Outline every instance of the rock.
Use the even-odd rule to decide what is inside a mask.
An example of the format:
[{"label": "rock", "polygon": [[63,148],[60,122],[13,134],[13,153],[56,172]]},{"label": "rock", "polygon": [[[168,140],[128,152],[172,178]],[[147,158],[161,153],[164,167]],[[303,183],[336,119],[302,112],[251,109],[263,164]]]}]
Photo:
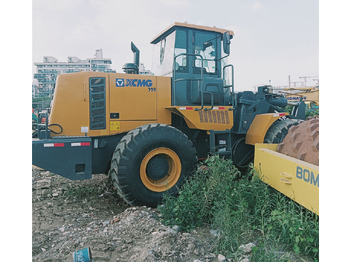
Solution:
[{"label": "rock", "polygon": [[180,231],[180,227],[176,225],[174,225],[171,229],[175,231],[177,233]]},{"label": "rock", "polygon": [[214,237],[218,237],[219,235],[218,231],[216,230],[212,230],[214,229],[210,230],[210,232]]},{"label": "rock", "polygon": [[206,254],[204,258],[207,259],[213,259],[217,256],[213,253],[209,253],[207,256]]},{"label": "rock", "polygon": [[41,191],[41,197],[44,198],[48,198],[52,196],[52,189],[50,188],[46,188],[42,190]]},{"label": "rock", "polygon": [[44,179],[37,181],[36,186],[37,189],[47,189],[51,187],[51,180],[49,179]]},{"label": "rock", "polygon": [[238,261],[241,262],[250,262],[249,256],[244,256]]},{"label": "rock", "polygon": [[219,262],[223,262],[226,261],[226,257],[221,254],[218,255],[218,260]]},{"label": "rock", "polygon": [[241,245],[238,249],[238,250],[244,253],[250,253],[252,252],[252,248],[256,246],[254,243],[247,243],[249,244]]},{"label": "rock", "polygon": [[108,220],[104,221],[103,220],[102,224],[104,227],[108,226],[110,223],[110,221]]},{"label": "rock", "polygon": [[126,239],[124,240],[126,244],[130,244],[134,242],[133,241],[132,239]]},{"label": "rock", "polygon": [[42,175],[46,177],[50,176],[51,175],[50,171],[45,171],[41,173],[43,174]]},{"label": "rock", "polygon": [[194,248],[195,250],[195,245],[193,243],[189,243],[191,244],[188,244],[187,249],[191,252],[193,252]]},{"label": "rock", "polygon": [[61,187],[62,191],[68,191],[68,189],[69,189],[67,184],[61,184]]}]

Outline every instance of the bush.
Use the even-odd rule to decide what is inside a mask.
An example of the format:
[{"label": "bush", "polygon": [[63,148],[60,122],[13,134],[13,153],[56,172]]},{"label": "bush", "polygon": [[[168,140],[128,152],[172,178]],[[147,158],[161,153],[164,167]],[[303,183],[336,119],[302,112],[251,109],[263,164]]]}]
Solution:
[{"label": "bush", "polygon": [[306,118],[316,116],[320,115],[319,114],[319,110],[312,110],[308,109],[307,111],[306,109]]},{"label": "bush", "polygon": [[283,260],[278,254],[271,251],[271,249],[294,251],[295,254],[307,255],[318,261],[318,216],[305,209],[279,192],[271,188],[260,180],[252,170],[250,174],[242,175],[231,161],[218,158],[214,156],[206,160],[207,169],[199,169],[182,187],[177,198],[173,196],[166,196],[163,205],[159,206],[162,221],[167,225],[177,225],[183,229],[189,230],[204,224],[209,224],[218,231],[220,236],[217,242],[217,250],[229,257],[237,258],[239,254],[237,250],[240,245],[253,242],[257,245],[252,255],[252,261],[268,261],[264,258],[269,257],[269,261],[279,261]]},{"label": "bush", "polygon": [[[167,225],[177,225],[184,229],[190,230],[212,220],[212,213],[214,205],[216,205],[218,200],[225,197],[225,192],[231,190],[232,185],[236,179],[241,175],[237,168],[232,165],[231,161],[221,160],[217,157],[213,157],[206,160],[206,163],[209,169],[204,171],[200,169],[183,185],[177,197],[166,195],[164,200],[165,204],[160,206],[159,209],[161,211],[163,222]],[[220,176],[212,174],[214,170],[220,173]]]}]

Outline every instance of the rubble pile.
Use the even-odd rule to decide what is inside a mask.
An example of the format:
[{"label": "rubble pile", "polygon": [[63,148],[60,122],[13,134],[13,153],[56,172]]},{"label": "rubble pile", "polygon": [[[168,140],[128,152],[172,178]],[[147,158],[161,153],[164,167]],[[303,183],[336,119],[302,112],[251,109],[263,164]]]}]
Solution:
[{"label": "rubble pile", "polygon": [[107,177],[103,175],[94,175],[91,180],[81,181],[72,181],[42,170],[33,168],[32,190],[32,204],[33,214],[32,231],[33,235],[32,250],[33,261],[72,261],[73,252],[89,247],[94,261],[212,261],[224,261],[225,256],[214,254],[213,244],[217,236],[205,228],[195,230],[190,233],[181,231],[178,226],[168,227],[160,223],[158,210],[145,207],[131,207],[125,204],[113,191],[107,184]]}]

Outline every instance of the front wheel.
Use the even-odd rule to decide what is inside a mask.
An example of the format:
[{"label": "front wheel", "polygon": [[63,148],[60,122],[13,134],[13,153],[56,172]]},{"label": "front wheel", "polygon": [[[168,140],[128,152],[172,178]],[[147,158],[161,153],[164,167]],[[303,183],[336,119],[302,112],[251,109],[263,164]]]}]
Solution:
[{"label": "front wheel", "polygon": [[282,142],[285,137],[288,133],[289,129],[293,126],[297,125],[302,122],[302,120],[296,119],[287,119],[283,120],[278,120],[273,123],[270,127],[266,133],[264,140],[264,143],[276,143],[278,144]]},{"label": "front wheel", "polygon": [[196,151],[192,143],[185,134],[173,127],[161,124],[148,124],[135,129],[126,134],[118,144],[114,152],[109,173],[111,179],[120,196],[128,203],[134,205],[145,205],[153,207],[160,203],[165,193],[176,194],[186,178],[192,171],[197,160]]}]

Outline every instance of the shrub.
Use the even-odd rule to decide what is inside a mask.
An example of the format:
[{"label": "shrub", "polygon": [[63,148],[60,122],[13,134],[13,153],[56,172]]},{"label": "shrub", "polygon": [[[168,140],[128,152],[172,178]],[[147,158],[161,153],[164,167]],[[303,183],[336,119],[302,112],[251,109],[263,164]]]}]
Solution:
[{"label": "shrub", "polygon": [[[240,173],[237,168],[232,165],[231,161],[225,160],[221,160],[216,156],[206,159],[205,163],[210,168],[207,170],[203,170],[199,169],[189,180],[187,180],[179,192],[177,197],[166,195],[164,199],[164,205],[159,206],[159,210],[161,211],[163,222],[167,225],[177,225],[184,229],[189,230],[211,221],[213,208],[217,201],[225,197],[225,192],[230,190],[236,178],[240,176]],[[222,174],[219,176],[214,174],[214,172]]]},{"label": "shrub", "polygon": [[265,257],[270,257],[269,261],[283,261],[282,257],[270,250],[274,249],[293,250],[295,254],[307,255],[318,261],[318,235],[319,231],[318,222],[318,216],[307,210],[264,183],[255,175],[253,170],[248,174],[242,175],[230,160],[225,160],[215,156],[207,159],[205,163],[208,167],[207,169],[199,169],[184,185],[179,192],[178,197],[166,196],[163,205],[159,206],[162,221],[167,225],[179,225],[182,229],[189,230],[207,223],[220,232],[220,236],[217,242],[217,251],[236,258],[240,254],[237,250],[240,245],[253,242],[257,245],[252,255],[252,261],[260,261]]}]

